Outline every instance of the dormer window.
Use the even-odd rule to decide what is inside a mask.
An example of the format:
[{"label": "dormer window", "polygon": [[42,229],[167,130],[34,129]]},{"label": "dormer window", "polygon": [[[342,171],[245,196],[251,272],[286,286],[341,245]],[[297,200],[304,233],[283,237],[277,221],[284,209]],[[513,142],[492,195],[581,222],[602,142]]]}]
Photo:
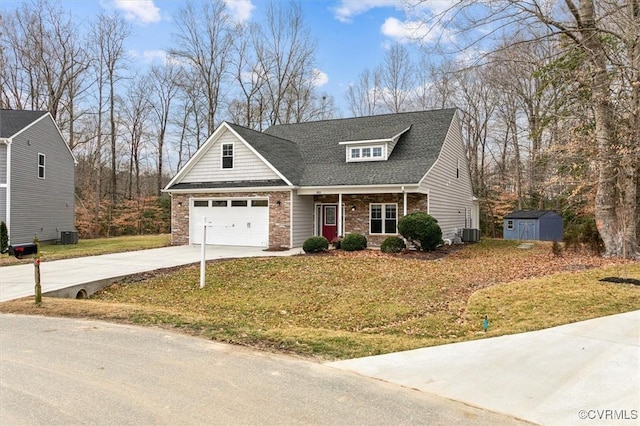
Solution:
[{"label": "dormer window", "polygon": [[383,159],[383,146],[364,146],[362,147],[349,147],[349,157],[348,161],[375,161]]},{"label": "dormer window", "polygon": [[[411,128],[396,127],[389,129],[375,129],[376,133],[380,134],[380,138],[368,138],[342,141],[338,144],[346,146],[346,162],[353,162],[378,161],[386,161],[389,157],[401,136]],[[370,129],[369,134],[374,135]]]}]

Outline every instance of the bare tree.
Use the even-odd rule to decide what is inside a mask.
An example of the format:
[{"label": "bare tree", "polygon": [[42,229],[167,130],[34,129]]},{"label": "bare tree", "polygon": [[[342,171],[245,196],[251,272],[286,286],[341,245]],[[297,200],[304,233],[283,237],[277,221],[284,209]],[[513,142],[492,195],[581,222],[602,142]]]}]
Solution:
[{"label": "bare tree", "polygon": [[[0,73],[1,103],[4,107],[19,109],[48,110],[54,118],[58,117],[60,110],[73,101],[68,98],[71,86],[88,67],[88,60],[84,47],[79,39],[77,24],[60,8],[46,0],[36,0],[23,4],[11,14],[7,14],[0,19],[0,40],[2,63],[2,72]],[[58,124],[64,129],[65,125],[59,120]]]},{"label": "bare tree", "polygon": [[187,64],[196,80],[199,90],[205,98],[208,110],[207,117],[207,126],[208,134],[212,134],[217,125],[217,117],[222,98],[222,85],[229,67],[229,56],[236,33],[235,28],[229,20],[225,4],[220,0],[215,1],[198,3],[198,8],[191,2],[181,9],[176,19],[176,24],[178,31],[174,34],[176,46],[169,50],[170,54]]},{"label": "bare tree", "polygon": [[156,189],[156,195],[160,196],[163,182],[163,171],[164,148],[169,122],[171,107],[179,89],[179,83],[183,75],[179,66],[170,60],[161,65],[156,65],[152,66],[149,77],[149,87],[152,93],[154,99],[151,103],[154,114],[157,121],[156,169],[157,176]]},{"label": "bare tree", "polygon": [[380,78],[379,73],[366,69],[359,74],[357,83],[349,85],[346,95],[349,111],[352,116],[365,116],[374,115],[379,112],[381,99]]},{"label": "bare tree", "polygon": [[264,105],[264,111],[268,113],[265,122],[269,125],[301,121],[307,109],[312,107],[310,100],[315,80],[315,43],[311,38],[304,21],[300,5],[295,3],[281,4],[271,2],[267,8],[264,27],[256,27],[253,40],[257,64],[256,73],[265,80],[260,93],[260,100]]},{"label": "bare tree", "polygon": [[[638,218],[638,161],[640,157],[639,131],[640,61],[638,53],[638,38],[640,34],[640,1],[621,2],[614,0],[566,0],[551,3],[534,0],[466,1],[457,4],[436,17],[441,23],[450,18],[463,16],[469,18],[462,29],[468,33],[484,26],[487,30],[473,43],[480,44],[498,31],[505,31],[517,42],[549,37],[561,40],[567,50],[574,49],[580,53],[581,76],[585,84],[595,126],[592,136],[597,150],[595,161],[598,170],[597,187],[594,208],[597,227],[604,242],[606,256],[640,257]],[[625,111],[619,105],[629,106]]]},{"label": "bare tree", "polygon": [[143,77],[133,81],[127,92],[124,107],[124,121],[123,126],[127,128],[127,136],[129,147],[129,164],[128,175],[127,196],[129,200],[133,199],[133,183],[135,180],[135,195],[138,200],[141,194],[140,187],[140,164],[144,141],[146,128],[149,125],[152,106],[149,96],[150,88],[150,81]]},{"label": "bare tree", "polygon": [[400,44],[396,44],[389,49],[377,71],[381,87],[381,98],[386,108],[389,112],[396,113],[408,110],[415,95],[414,93],[416,84],[415,73],[415,68],[407,48]]}]

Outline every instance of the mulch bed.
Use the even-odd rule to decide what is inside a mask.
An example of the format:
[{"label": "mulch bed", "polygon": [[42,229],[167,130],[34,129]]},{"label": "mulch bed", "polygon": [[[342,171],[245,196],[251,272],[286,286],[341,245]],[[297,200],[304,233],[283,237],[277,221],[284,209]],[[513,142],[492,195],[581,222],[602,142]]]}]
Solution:
[{"label": "mulch bed", "polygon": [[632,284],[640,286],[640,280],[631,278],[611,277],[607,277],[599,280],[599,281],[604,282],[620,283],[625,284]]}]

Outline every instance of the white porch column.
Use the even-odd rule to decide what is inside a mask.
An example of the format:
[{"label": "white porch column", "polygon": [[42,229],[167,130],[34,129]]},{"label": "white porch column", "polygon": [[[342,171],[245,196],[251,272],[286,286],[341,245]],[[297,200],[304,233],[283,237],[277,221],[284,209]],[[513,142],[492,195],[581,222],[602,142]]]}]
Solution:
[{"label": "white porch column", "polygon": [[403,216],[406,216],[407,214],[407,193],[404,189],[404,187],[402,188],[403,192]]},{"label": "white porch column", "polygon": [[342,193],[339,193],[337,213],[337,233],[339,237],[343,236],[342,223],[342,206],[343,202],[342,197]]}]

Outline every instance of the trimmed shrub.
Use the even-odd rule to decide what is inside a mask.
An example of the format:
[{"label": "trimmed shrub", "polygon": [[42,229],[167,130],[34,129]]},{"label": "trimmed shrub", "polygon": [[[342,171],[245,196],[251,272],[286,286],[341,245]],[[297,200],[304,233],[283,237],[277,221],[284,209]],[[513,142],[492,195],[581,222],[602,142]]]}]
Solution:
[{"label": "trimmed shrub", "polygon": [[322,252],[327,250],[329,246],[329,242],[325,237],[321,236],[312,236],[305,240],[303,244],[303,249],[305,253],[315,253]]},{"label": "trimmed shrub", "polygon": [[346,251],[351,251],[364,250],[367,246],[367,241],[365,235],[355,233],[351,233],[346,235],[342,240],[341,244],[341,248]]},{"label": "trimmed shrub", "polygon": [[6,225],[4,221],[0,222],[0,253],[5,253],[8,249],[8,230]]},{"label": "trimmed shrub", "polygon": [[443,244],[441,227],[438,224],[436,219],[424,212],[413,212],[399,219],[398,224],[398,232],[419,249],[417,250],[428,251],[434,250],[439,245]]},{"label": "trimmed shrub", "polygon": [[398,237],[393,236],[385,239],[382,243],[380,248],[382,252],[387,253],[398,253],[406,247],[404,240]]}]

